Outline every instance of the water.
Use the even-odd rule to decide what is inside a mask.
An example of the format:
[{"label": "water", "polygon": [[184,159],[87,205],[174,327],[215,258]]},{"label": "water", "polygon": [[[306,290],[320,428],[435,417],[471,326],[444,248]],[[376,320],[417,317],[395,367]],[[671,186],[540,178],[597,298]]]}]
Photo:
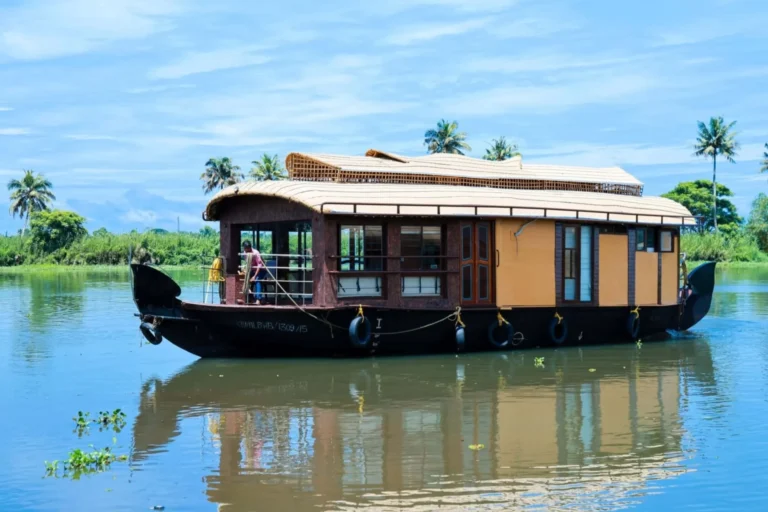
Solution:
[{"label": "water", "polygon": [[[362,360],[202,362],[169,344],[147,345],[139,333],[125,271],[106,273],[67,272],[29,276],[0,274],[0,404],[3,441],[0,445],[0,510],[145,510],[160,504],[168,511],[221,510],[476,510],[547,509],[592,510],[640,509],[765,510],[768,464],[765,428],[768,416],[768,270],[729,270],[720,273],[712,313],[690,334],[662,343],[456,356]],[[71,449],[92,445],[130,456],[128,462],[115,462],[108,471],[79,478],[44,478],[46,460],[64,459]],[[92,413],[117,407],[127,412],[127,425],[119,434],[94,427],[79,439],[72,418],[80,410]],[[196,273],[177,275],[190,299],[201,293]],[[534,357],[544,357],[544,367],[535,367]]]}]

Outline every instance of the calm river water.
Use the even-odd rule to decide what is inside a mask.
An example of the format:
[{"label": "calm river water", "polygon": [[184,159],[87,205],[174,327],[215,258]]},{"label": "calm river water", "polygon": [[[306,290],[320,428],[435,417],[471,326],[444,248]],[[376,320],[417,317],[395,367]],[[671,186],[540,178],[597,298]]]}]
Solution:
[{"label": "calm river water", "polygon": [[[201,362],[166,342],[157,347],[145,344],[138,330],[126,272],[66,272],[31,275],[0,275],[0,427],[0,510],[145,510],[161,505],[166,511],[373,510],[647,509],[768,510],[768,270],[728,270],[720,273],[712,313],[691,333],[666,342],[475,355],[363,360]],[[104,472],[75,479],[62,476],[45,478],[44,460],[65,459],[72,449],[91,446],[129,457]],[[72,416],[120,408],[128,415],[122,432],[100,431],[94,424],[79,438]],[[178,275],[189,298],[201,292],[197,273]],[[535,367],[534,357],[544,357],[544,367]]]}]

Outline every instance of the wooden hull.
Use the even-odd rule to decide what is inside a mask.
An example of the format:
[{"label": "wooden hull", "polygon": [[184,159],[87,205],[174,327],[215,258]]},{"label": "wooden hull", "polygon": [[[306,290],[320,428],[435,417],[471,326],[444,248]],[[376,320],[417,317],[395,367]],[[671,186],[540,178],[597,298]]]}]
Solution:
[{"label": "wooden hull", "polygon": [[[199,357],[230,358],[291,357],[331,357],[519,350],[540,347],[567,347],[576,345],[630,343],[640,338],[663,336],[667,330],[678,330],[686,312],[682,305],[645,307],[640,309],[639,332],[632,336],[628,325],[632,307],[586,307],[572,306],[557,309],[550,307],[521,308],[501,311],[503,318],[510,323],[513,340],[501,347],[491,339],[506,339],[497,331],[491,333],[498,324],[498,309],[463,309],[460,316],[464,324],[464,345],[457,344],[457,326],[453,309],[415,310],[372,307],[364,307],[363,312],[371,330],[370,342],[362,347],[353,342],[349,326],[359,313],[357,307],[319,308],[308,307],[304,310],[293,307],[218,305],[185,302],[169,297],[159,301],[155,295],[143,295],[139,283],[153,280],[145,275],[136,280],[141,273],[154,274],[161,281],[171,279],[158,271],[134,268],[134,296],[142,321],[152,326],[162,338]],[[568,331],[563,341],[555,342],[550,327],[557,313],[562,317]]]}]

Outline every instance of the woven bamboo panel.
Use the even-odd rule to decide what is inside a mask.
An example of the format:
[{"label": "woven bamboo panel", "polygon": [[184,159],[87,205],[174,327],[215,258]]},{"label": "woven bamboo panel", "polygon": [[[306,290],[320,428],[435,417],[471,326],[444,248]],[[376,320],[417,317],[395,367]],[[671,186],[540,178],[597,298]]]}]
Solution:
[{"label": "woven bamboo panel", "polygon": [[642,185],[634,185],[603,183],[503,178],[481,178],[401,173],[396,172],[350,171],[340,169],[312,159],[298,157],[291,155],[286,163],[291,180],[300,181],[330,182],[347,183],[445,185],[507,189],[538,190],[550,190],[592,192],[633,196],[642,196],[643,190]]}]

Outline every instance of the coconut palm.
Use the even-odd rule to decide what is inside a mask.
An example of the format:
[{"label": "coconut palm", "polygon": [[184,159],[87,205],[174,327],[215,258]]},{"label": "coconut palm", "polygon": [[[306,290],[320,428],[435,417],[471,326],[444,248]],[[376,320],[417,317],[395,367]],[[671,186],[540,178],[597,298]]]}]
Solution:
[{"label": "coconut palm", "polygon": [[765,143],[764,146],[765,150],[763,155],[763,159],[761,167],[761,172],[768,172],[768,143]]},{"label": "coconut palm", "polygon": [[22,236],[27,228],[30,216],[35,212],[49,209],[50,202],[55,200],[55,195],[51,192],[52,184],[40,174],[38,174],[31,170],[24,170],[24,175],[21,180],[11,179],[7,186],[9,191],[12,191],[10,198],[11,200],[10,211],[14,218],[18,214],[20,218],[24,218],[24,226],[22,230]]},{"label": "coconut palm", "polygon": [[717,156],[720,155],[733,164],[739,145],[732,130],[736,122],[726,124],[723,117],[714,117],[709,120],[709,125],[699,121],[698,126],[699,131],[696,143],[694,147],[695,151],[693,155],[698,156],[711,157],[713,160],[713,224],[715,232],[718,232],[716,215],[717,209],[717,195],[716,168]]},{"label": "coconut palm", "polygon": [[277,155],[270,156],[266,153],[262,155],[261,160],[254,161],[251,163],[255,166],[250,170],[250,176],[257,181],[264,181],[283,180],[287,178],[285,171],[280,162]]},{"label": "coconut palm", "polygon": [[521,154],[518,150],[517,144],[507,142],[503,136],[498,139],[492,139],[492,143],[490,148],[486,149],[486,154],[482,157],[486,160],[497,161],[501,161],[512,158],[517,156],[521,156]]},{"label": "coconut palm", "polygon": [[207,161],[205,171],[201,174],[200,179],[204,181],[203,188],[206,194],[218,188],[222,189],[226,187],[237,183],[243,179],[243,174],[238,172],[241,168],[233,164],[227,156],[222,158],[212,158]]},{"label": "coconut palm", "polygon": [[471,151],[471,148],[466,141],[466,132],[457,132],[458,126],[457,121],[449,122],[442,120],[437,123],[437,129],[426,130],[424,144],[427,146],[430,153],[446,153],[464,155],[464,151]]}]

